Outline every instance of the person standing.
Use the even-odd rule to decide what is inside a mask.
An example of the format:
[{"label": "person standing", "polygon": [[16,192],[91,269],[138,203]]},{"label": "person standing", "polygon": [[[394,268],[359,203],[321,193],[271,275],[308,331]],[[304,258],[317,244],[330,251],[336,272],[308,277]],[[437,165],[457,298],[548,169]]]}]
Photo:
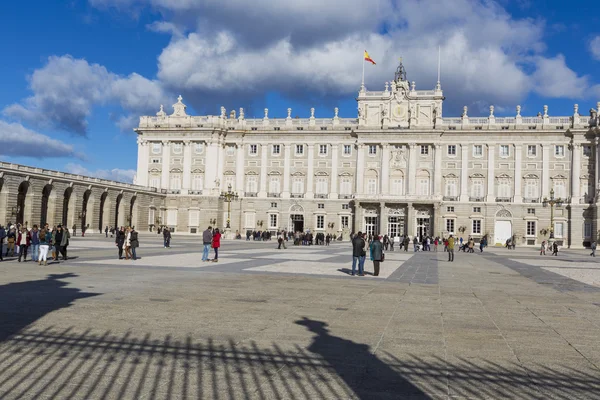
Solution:
[{"label": "person standing", "polygon": [[123,248],[125,240],[125,234],[123,230],[123,228],[122,228],[116,232],[115,237],[115,243],[118,248],[118,256],[120,260],[124,258],[122,256],[123,254]]},{"label": "person standing", "polygon": [[[73,234],[73,236],[76,236],[76,224],[74,224],[72,228]],[[69,228],[65,228],[65,232],[67,229]]]},{"label": "person standing", "polygon": [[216,228],[214,233],[212,237],[212,247],[214,250],[215,255],[213,261],[214,262],[218,262],[218,250],[220,246],[221,235],[218,228]]},{"label": "person standing", "polygon": [[437,252],[438,250],[439,239],[437,236],[434,240],[434,251]]},{"label": "person standing", "polygon": [[132,257],[131,250],[131,228],[127,227],[125,231],[125,238],[124,242],[125,252],[125,259],[128,260]]},{"label": "person standing", "polygon": [[164,244],[164,248],[170,248],[170,244],[171,236],[170,228],[166,227],[165,227],[163,231]]},{"label": "person standing", "polygon": [[32,231],[31,230],[30,235],[31,241],[30,239],[31,247],[31,256],[33,261],[38,261],[39,259],[39,254],[40,242],[38,226],[34,224]]},{"label": "person standing", "polygon": [[139,246],[138,232],[133,228],[132,227],[130,234],[130,246],[131,248],[132,258],[134,261],[138,259],[137,258],[136,250]]},{"label": "person standing", "polygon": [[546,240],[542,241],[540,249],[540,255],[546,255],[546,241],[544,241]]},{"label": "person standing", "polygon": [[552,255],[554,256],[558,256],[558,245],[556,241],[554,241],[552,247],[553,250]]},{"label": "person standing", "polygon": [[373,262],[374,268],[374,276],[379,276],[380,268],[380,263],[384,260],[384,255],[383,246],[380,240],[380,236],[376,236],[371,244],[371,257]]},{"label": "person standing", "polygon": [[591,245],[591,249],[592,251],[590,255],[594,257],[595,257],[595,251],[596,253],[597,244],[595,240]]},{"label": "person standing", "polygon": [[21,231],[20,230],[17,240],[18,245],[19,243],[19,251],[18,262],[21,262],[22,257],[25,263],[26,261],[27,252],[29,245],[30,247],[30,241],[31,237],[30,234],[24,226]]},{"label": "person standing", "polygon": [[358,262],[358,276],[364,276],[364,263],[366,255],[365,248],[365,241],[362,232],[359,231],[352,241],[353,251],[352,271],[351,275],[354,276],[356,275],[356,267]]},{"label": "person standing", "polygon": [[3,250],[4,240],[6,236],[6,231],[4,227],[0,225],[0,261],[3,261]]},{"label": "person standing", "polygon": [[[61,253],[63,257],[63,261],[65,261],[68,259],[67,250],[68,246],[70,243],[70,238],[71,236],[69,231],[67,227],[64,230],[60,248],[61,249],[60,253]],[[57,254],[57,257],[59,257],[59,254]]]},{"label": "person standing", "polygon": [[45,267],[47,264],[47,257],[50,245],[52,244],[52,234],[47,227],[41,229],[39,233],[40,249],[40,253],[38,261],[38,265],[41,265],[43,260]]},{"label": "person standing", "polygon": [[105,237],[108,238],[108,226],[106,226],[105,229]]},{"label": "person standing", "polygon": [[17,241],[17,237],[14,228],[10,227],[7,234],[7,245],[6,252],[5,256],[8,256],[10,250],[11,254],[11,257],[14,257],[15,247],[15,242]]},{"label": "person standing", "polygon": [[453,262],[454,260],[454,256],[455,240],[452,234],[450,236],[447,241],[447,245],[448,259],[449,262]]},{"label": "person standing", "polygon": [[204,262],[209,261],[208,259],[209,255],[210,247],[212,243],[212,228],[210,225],[203,233],[203,248],[202,261]]}]

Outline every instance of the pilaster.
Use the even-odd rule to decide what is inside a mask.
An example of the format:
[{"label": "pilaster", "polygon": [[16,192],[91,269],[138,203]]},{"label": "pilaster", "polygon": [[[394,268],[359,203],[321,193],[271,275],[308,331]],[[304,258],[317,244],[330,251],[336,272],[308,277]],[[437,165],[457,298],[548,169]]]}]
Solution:
[{"label": "pilaster", "polygon": [[495,185],[495,145],[488,145],[488,166],[487,185],[486,202],[495,202],[495,189],[494,191]]},{"label": "pilaster", "polygon": [[408,195],[413,197],[416,193],[416,189],[417,157],[416,143],[409,143],[409,165],[408,170],[406,175],[408,179]]},{"label": "pilaster", "polygon": [[338,195],[338,168],[339,148],[337,144],[333,144],[331,148],[332,154],[332,166],[331,171],[330,188],[329,193],[330,191],[330,199],[337,199]]},{"label": "pilaster", "polygon": [[412,203],[409,203],[407,207],[406,231],[406,234],[412,239],[415,235],[416,234],[415,229],[415,210]]},{"label": "pilaster", "polygon": [[[386,143],[382,145],[381,158],[382,156],[381,165],[381,193],[384,195],[389,195],[389,191],[390,173],[389,169],[390,155],[390,145]],[[382,211],[385,207],[385,204],[383,204]],[[386,227],[387,229],[387,222]]]},{"label": "pilaster", "polygon": [[549,165],[550,159],[550,144],[541,143],[542,149],[542,198],[549,197],[549,190],[550,178],[549,180],[550,169]]},{"label": "pilaster", "polygon": [[314,198],[314,150],[315,144],[308,144],[308,151],[307,155],[308,157],[307,164],[308,162],[307,175],[307,182],[306,193],[305,198],[310,199]]},{"label": "pilaster", "polygon": [[364,144],[357,144],[357,157],[356,180],[356,192],[361,196],[364,192],[364,173],[365,165]]},{"label": "pilaster", "polygon": [[440,197],[438,196],[442,196],[442,177],[443,173],[442,168],[442,148],[443,146],[439,143],[435,143],[434,146],[434,195]]},{"label": "pilaster", "polygon": [[183,143],[184,148],[183,151],[183,174],[182,189],[181,194],[188,194],[191,187],[191,167],[192,165],[191,142],[188,140]]},{"label": "pilaster", "polygon": [[572,164],[571,168],[572,172],[571,185],[571,204],[579,204],[580,198],[580,184],[581,162],[581,151],[582,151],[580,143],[573,143],[572,148]]},{"label": "pilaster", "polygon": [[290,198],[290,174],[291,152],[291,144],[284,144],[284,162],[283,185],[282,198]]},{"label": "pilaster", "polygon": [[521,145],[515,145],[514,147],[515,161],[515,165],[514,169],[515,173],[514,180],[514,194],[513,203],[522,203],[522,158],[523,150]]},{"label": "pilaster", "polygon": [[461,165],[460,198],[460,202],[466,202],[469,200],[468,191],[468,149],[469,145],[465,144],[461,144]]},{"label": "pilaster", "polygon": [[162,161],[161,184],[161,189],[169,189],[170,165],[171,151],[170,147],[170,143],[167,139],[161,142],[163,147],[162,152]]},{"label": "pilaster", "polygon": [[245,172],[244,174],[245,164],[245,160],[244,143],[237,143],[236,146],[236,186],[235,190],[241,195],[244,191],[244,180]]},{"label": "pilaster", "polygon": [[138,137],[138,157],[137,164],[136,179],[135,183],[138,185],[147,186],[148,184],[148,175],[149,153],[149,145],[148,141],[144,140],[140,137]]},{"label": "pilaster", "polygon": [[268,145],[262,143],[261,148],[261,152],[260,175],[260,186],[259,190],[258,197],[267,197],[267,171]]},{"label": "pilaster", "polygon": [[388,225],[388,211],[386,207],[386,203],[381,201],[380,206],[380,213],[379,230],[379,234],[382,235],[386,234],[389,232]]}]

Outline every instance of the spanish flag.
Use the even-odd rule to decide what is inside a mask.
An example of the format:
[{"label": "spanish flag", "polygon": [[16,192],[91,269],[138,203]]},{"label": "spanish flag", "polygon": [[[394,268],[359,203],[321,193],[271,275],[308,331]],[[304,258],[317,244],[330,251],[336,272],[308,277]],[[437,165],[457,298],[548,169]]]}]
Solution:
[{"label": "spanish flag", "polygon": [[371,58],[367,51],[365,49],[364,54],[364,60],[369,62],[373,64],[374,65],[376,65],[375,61],[372,59]]}]

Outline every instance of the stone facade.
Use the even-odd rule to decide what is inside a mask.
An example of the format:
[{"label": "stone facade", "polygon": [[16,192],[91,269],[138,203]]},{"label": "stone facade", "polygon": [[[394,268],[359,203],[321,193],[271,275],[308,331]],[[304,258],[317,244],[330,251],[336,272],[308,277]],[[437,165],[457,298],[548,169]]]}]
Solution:
[{"label": "stone facade", "polygon": [[[199,233],[208,225],[224,227],[228,218],[227,203],[219,196],[230,188],[240,198],[231,202],[231,231],[292,229],[342,233],[357,231],[417,235],[421,234],[471,236],[478,239],[488,234],[490,244],[501,243],[514,234],[519,245],[538,245],[553,232],[558,240],[569,246],[582,247],[597,237],[596,191],[598,172],[598,114],[593,108],[588,116],[580,114],[576,104],[572,116],[551,117],[547,106],[535,117],[523,117],[518,105],[515,117],[495,117],[493,105],[487,117],[469,118],[466,106],[461,117],[445,118],[442,114],[444,98],[439,81],[433,90],[416,90],[416,83],[407,81],[405,69],[400,65],[392,82],[386,83],[384,91],[370,92],[363,85],[358,94],[358,114],[356,119],[339,118],[337,107],[332,119],[316,119],[313,108],[309,119],[292,118],[292,110],[288,109],[287,118],[270,118],[266,108],[262,119],[246,119],[243,110],[228,112],[222,107],[218,116],[189,116],[180,96],[169,116],[161,107],[156,116],[142,116],[138,130],[138,151],[137,184],[156,188],[167,197],[164,209],[158,211],[162,222],[180,232]],[[554,207],[545,201],[553,196],[562,202]]]},{"label": "stone facade", "polygon": [[80,233],[83,226],[87,226],[86,232],[91,233],[103,231],[106,226],[135,226],[138,231],[148,231],[156,221],[149,221],[150,210],[163,208],[166,196],[153,189],[122,183],[9,163],[0,162],[0,220],[3,225],[7,222],[26,224],[30,228],[35,224],[39,225],[46,222],[52,226],[63,224],[71,229],[75,225]]}]

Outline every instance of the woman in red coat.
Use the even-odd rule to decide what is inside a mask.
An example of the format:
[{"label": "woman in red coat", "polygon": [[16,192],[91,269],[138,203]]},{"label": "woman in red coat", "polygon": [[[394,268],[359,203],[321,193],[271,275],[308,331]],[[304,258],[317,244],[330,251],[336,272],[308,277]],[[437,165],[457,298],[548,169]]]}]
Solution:
[{"label": "woman in red coat", "polygon": [[218,250],[220,246],[220,243],[221,235],[218,228],[216,228],[213,234],[212,241],[212,247],[214,250],[215,256],[213,260],[213,262],[218,262]]}]

